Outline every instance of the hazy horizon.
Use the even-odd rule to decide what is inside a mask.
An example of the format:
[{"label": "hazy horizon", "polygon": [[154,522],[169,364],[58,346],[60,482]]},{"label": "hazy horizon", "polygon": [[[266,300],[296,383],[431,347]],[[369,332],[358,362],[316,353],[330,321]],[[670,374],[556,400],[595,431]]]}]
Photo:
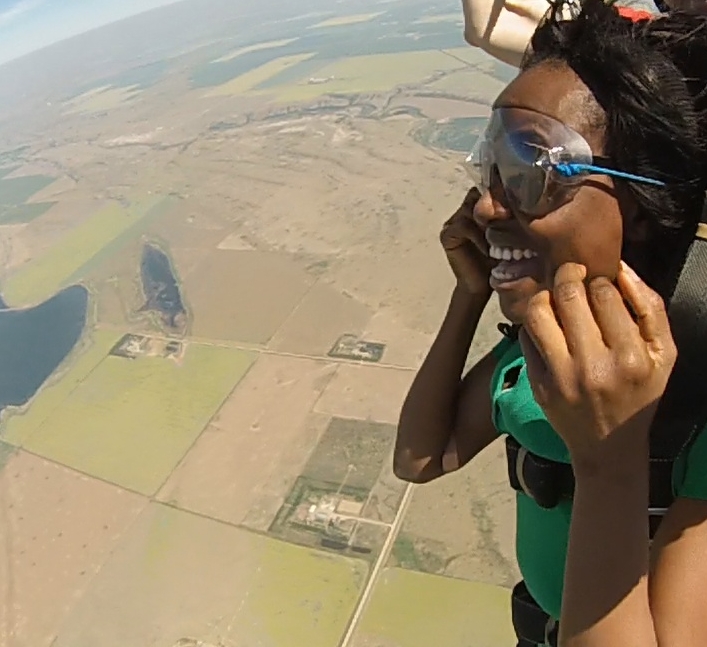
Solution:
[{"label": "hazy horizon", "polygon": [[118,3],[113,0],[0,0],[0,65],[53,44],[91,30],[158,7],[174,4],[183,0],[122,0]]}]

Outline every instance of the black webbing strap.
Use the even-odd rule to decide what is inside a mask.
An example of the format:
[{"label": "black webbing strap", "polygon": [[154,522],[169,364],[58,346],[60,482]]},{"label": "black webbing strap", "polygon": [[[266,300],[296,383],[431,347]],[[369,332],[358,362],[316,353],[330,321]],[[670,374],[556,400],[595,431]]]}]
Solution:
[{"label": "black webbing strap", "polygon": [[[505,440],[509,482],[512,488],[529,496],[542,508],[551,509],[563,500],[572,499],[574,492],[574,477],[571,464],[558,462],[537,456],[520,445],[512,436],[508,435]],[[650,481],[651,495],[648,513],[649,529],[649,537],[653,538],[666,510],[673,501],[672,478],[672,461],[650,461]]]},{"label": "black webbing strap", "polygon": [[672,499],[672,489],[667,493],[665,484],[671,484],[672,464],[681,452],[688,446],[707,423],[707,382],[704,368],[707,361],[707,200],[703,208],[702,217],[688,251],[675,288],[668,304],[668,311],[672,334],[678,350],[678,358],[659,406],[651,430],[650,446],[651,452],[651,507],[668,507]]},{"label": "black webbing strap", "polygon": [[521,581],[513,588],[511,600],[512,623],[518,640],[518,647],[534,647],[541,645],[557,646],[559,629],[557,622],[541,609],[526,587],[525,583]]}]

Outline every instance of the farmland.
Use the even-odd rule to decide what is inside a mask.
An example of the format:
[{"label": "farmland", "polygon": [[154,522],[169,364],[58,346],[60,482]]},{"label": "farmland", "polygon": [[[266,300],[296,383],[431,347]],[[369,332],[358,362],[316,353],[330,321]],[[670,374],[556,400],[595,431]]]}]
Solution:
[{"label": "farmland", "polygon": [[[13,533],[0,531],[0,549],[11,557],[0,565],[0,599],[9,600],[6,624],[18,647],[121,647],[126,644],[183,647],[254,644],[276,647],[420,647],[442,641],[448,647],[499,647],[510,642],[508,594],[518,575],[513,555],[513,494],[505,485],[501,446],[493,445],[469,468],[422,488],[403,483],[390,470],[399,411],[447,306],[453,279],[437,241],[440,224],[454,211],[469,185],[460,162],[482,129],[495,95],[512,73],[463,43],[458,6],[452,0],[339,4],[315,0],[306,13],[292,4],[244,3],[187,0],[114,28],[127,43],[119,56],[106,32],[77,43],[66,75],[5,128],[0,120],[0,311],[16,322],[68,285],[88,299],[88,312],[66,312],[57,321],[82,319],[71,348],[41,375],[40,386],[17,405],[7,405],[0,420],[0,483],[8,498],[1,503]],[[478,357],[497,341],[499,314],[494,301],[485,315],[470,358]],[[38,343],[26,369],[40,365]]]},{"label": "farmland", "polygon": [[119,87],[106,86],[91,90],[67,102],[65,111],[69,114],[87,114],[103,112],[121,105],[127,102],[139,93],[139,86],[135,85]]},{"label": "farmland", "polygon": [[290,56],[286,56],[272,60],[231,80],[226,83],[215,88],[206,94],[207,97],[216,97],[234,95],[240,95],[254,90],[262,83],[275,76],[281,72],[304,61],[314,55],[310,53],[304,53]]},{"label": "farmland", "polygon": [[169,358],[147,356],[133,360],[107,355],[52,409],[51,417],[41,421],[22,442],[22,446],[36,453],[135,491],[150,494],[158,488],[253,361],[247,353],[190,343],[180,364]]},{"label": "farmland", "polygon": [[133,205],[127,209],[117,204],[111,204],[98,211],[93,217],[68,232],[42,257],[34,259],[10,276],[4,286],[4,297],[13,305],[29,305],[48,297],[68,281],[78,277],[83,267],[110,249],[111,243],[150,214],[151,209],[157,208],[163,197],[153,197]]}]

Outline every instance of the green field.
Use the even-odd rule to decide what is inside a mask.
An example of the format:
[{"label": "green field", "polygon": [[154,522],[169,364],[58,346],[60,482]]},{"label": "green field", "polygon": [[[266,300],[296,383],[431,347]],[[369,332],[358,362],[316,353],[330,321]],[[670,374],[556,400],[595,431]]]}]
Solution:
[{"label": "green field", "polygon": [[[363,561],[326,554],[269,538],[261,544],[257,560],[260,566],[258,579],[251,585],[247,615],[259,630],[254,644],[266,644],[281,647],[289,646],[330,647],[338,644],[345,630],[347,621],[355,606],[360,590],[364,584],[368,566]],[[260,642],[267,637],[267,643]]]},{"label": "green field", "polygon": [[110,110],[126,103],[140,93],[140,89],[138,85],[114,87],[110,86],[101,87],[87,92],[66,102],[65,106],[67,114],[87,114],[104,112]]},{"label": "green field", "polygon": [[10,178],[3,177],[0,181],[0,205],[6,205],[13,206],[22,204],[39,191],[53,183],[56,178],[48,176],[36,175],[26,176]]},{"label": "green field", "polygon": [[358,56],[334,61],[324,65],[317,70],[316,76],[329,81],[323,83],[311,84],[301,82],[272,88],[278,94],[277,99],[284,102],[308,101],[330,93],[351,94],[389,91],[398,86],[422,82],[437,72],[446,72],[462,68],[465,64],[452,56],[438,50],[428,50],[390,54],[381,54]]},{"label": "green field", "polygon": [[434,644],[449,647],[499,647],[515,644],[510,613],[510,591],[492,585],[419,573],[393,568],[384,571],[359,626],[357,645],[403,645],[407,647],[429,647]]},{"label": "green field", "polygon": [[140,222],[168,198],[161,196],[154,196],[126,208],[114,203],[101,210],[85,222],[70,230],[45,254],[23,266],[18,272],[10,276],[3,287],[3,296],[8,303],[15,306],[35,304],[49,297],[62,287],[79,276],[82,268],[104,254],[111,242]]},{"label": "green field", "polygon": [[0,472],[11,458],[16,450],[13,446],[0,442]]},{"label": "green field", "polygon": [[253,362],[254,355],[242,351],[206,345],[190,344],[180,364],[170,359],[147,356],[131,359],[106,354],[118,336],[112,333],[98,332],[93,345],[57,383],[41,392],[26,414],[11,418],[6,425],[5,440],[24,447],[33,452],[97,477],[147,495],[155,493]]},{"label": "green field", "polygon": [[44,387],[25,412],[11,416],[5,420],[0,428],[0,434],[8,442],[14,445],[21,446],[37,430],[42,427],[61,405],[106,356],[123,334],[112,331],[98,330],[93,333],[90,342],[90,346],[81,350],[69,369],[57,379],[52,379]]},{"label": "green field", "polygon": [[255,89],[260,84],[283,71],[304,61],[314,56],[313,52],[288,56],[285,56],[272,60],[229,81],[212,89],[206,96],[212,97],[227,96],[244,94]]},{"label": "green field", "polygon": [[426,89],[463,98],[482,98],[491,101],[504,89],[505,83],[491,75],[476,68],[465,68],[448,75],[427,85]]},{"label": "green field", "polygon": [[13,224],[22,224],[30,222],[45,213],[57,203],[55,202],[45,202],[41,203],[33,203],[23,204],[16,206],[8,206],[0,205],[0,224],[6,225]]},{"label": "green field", "polygon": [[11,165],[13,166],[0,167],[0,179],[1,179],[12,173],[20,168],[20,166],[16,165]]}]

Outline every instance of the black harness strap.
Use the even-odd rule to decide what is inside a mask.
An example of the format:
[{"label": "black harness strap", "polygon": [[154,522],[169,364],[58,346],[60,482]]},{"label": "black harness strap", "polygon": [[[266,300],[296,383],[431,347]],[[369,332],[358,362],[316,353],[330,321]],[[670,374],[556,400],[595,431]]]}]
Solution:
[{"label": "black harness strap", "polygon": [[707,386],[703,377],[705,362],[707,358],[707,222],[707,209],[705,209],[693,241],[688,252],[668,309],[672,334],[678,349],[678,358],[665,392],[657,411],[651,431],[651,456],[657,459],[672,461],[685,449],[707,422]]},{"label": "black harness strap", "polygon": [[548,645],[552,647],[556,647],[558,638],[558,623],[540,608],[526,587],[525,583],[521,581],[513,588],[511,602],[512,622],[519,642],[517,647],[535,647],[539,645]]}]

